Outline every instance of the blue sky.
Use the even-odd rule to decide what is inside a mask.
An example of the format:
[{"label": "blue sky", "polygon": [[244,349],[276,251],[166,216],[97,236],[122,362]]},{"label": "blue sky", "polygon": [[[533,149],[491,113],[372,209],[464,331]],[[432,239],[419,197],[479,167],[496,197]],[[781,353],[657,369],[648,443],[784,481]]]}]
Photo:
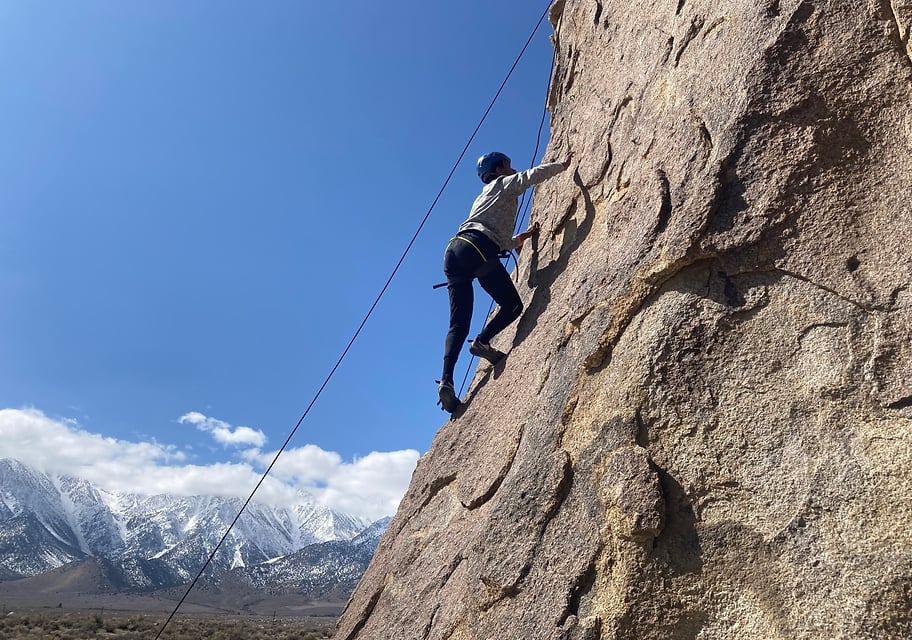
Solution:
[{"label": "blue sky", "polygon": [[[172,0],[59,2],[0,0],[0,330],[0,455],[127,484],[129,476],[101,470],[78,451],[86,443],[114,442],[131,451],[150,445],[143,464],[197,477],[229,468],[247,472],[229,483],[238,494],[287,437],[380,290],[547,3],[524,0],[384,3],[368,0],[339,3],[275,0],[256,3]],[[447,418],[435,404],[448,311],[446,292],[430,288],[441,279],[442,252],[481,186],[473,167],[478,156],[493,149],[507,152],[521,169],[531,162],[551,68],[550,25],[544,23],[369,323],[290,445],[303,470],[331,458],[325,477],[313,471],[301,488],[366,494],[365,484],[385,483],[387,505],[405,489],[414,461]],[[54,432],[69,449],[64,464],[41,434]],[[476,331],[490,301],[479,291]],[[460,381],[470,358],[465,350],[456,372]],[[112,465],[124,451],[115,447],[105,453]],[[372,473],[354,478],[367,460]]]}]

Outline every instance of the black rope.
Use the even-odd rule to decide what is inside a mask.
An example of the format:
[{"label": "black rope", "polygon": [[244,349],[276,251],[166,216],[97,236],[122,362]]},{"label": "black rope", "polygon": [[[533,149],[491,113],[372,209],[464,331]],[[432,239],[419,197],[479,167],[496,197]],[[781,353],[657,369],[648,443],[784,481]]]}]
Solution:
[{"label": "black rope", "polygon": [[[538,130],[536,146],[533,155],[533,163],[537,157],[543,129],[545,121],[547,117],[547,101],[544,110],[543,108],[542,116]],[[517,233],[523,228],[525,219],[531,207],[532,199],[531,194],[528,202],[525,203],[525,211],[522,211],[523,207],[522,202],[520,205],[520,209],[522,212],[518,221],[515,231]],[[531,191],[534,195],[534,187]],[[525,198],[525,192],[522,197]]]},{"label": "black rope", "polygon": [[507,74],[471,135],[418,227],[382,288],[345,348],[281,447],[230,524],[198,573],[156,635],[155,640],[159,639],[207,568],[264,481],[294,436],[300,426],[341,364],[379,303],[426,223],[475,137],[486,119],[539,28],[550,7],[550,0],[549,7],[545,9]]}]

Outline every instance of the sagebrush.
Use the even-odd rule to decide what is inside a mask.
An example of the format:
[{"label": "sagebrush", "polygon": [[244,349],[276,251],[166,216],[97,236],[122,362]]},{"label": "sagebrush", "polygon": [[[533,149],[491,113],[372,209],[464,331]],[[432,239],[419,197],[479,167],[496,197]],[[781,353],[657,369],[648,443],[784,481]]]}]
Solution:
[{"label": "sagebrush", "polygon": [[[97,611],[93,612],[68,612],[53,610],[6,613],[0,620],[0,640],[84,640],[102,638],[121,640],[151,640],[155,638],[167,617],[159,615]],[[227,616],[221,617],[178,616],[172,619],[161,635],[161,640],[319,640],[332,637],[332,625],[305,619],[286,618],[272,619],[258,617],[246,618]]]}]

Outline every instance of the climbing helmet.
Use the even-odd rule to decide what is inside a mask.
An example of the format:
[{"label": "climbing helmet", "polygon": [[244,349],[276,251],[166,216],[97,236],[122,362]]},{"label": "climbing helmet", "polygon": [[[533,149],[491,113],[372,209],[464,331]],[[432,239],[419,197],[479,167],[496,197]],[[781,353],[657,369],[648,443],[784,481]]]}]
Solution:
[{"label": "climbing helmet", "polygon": [[491,152],[480,157],[477,164],[477,172],[482,181],[486,183],[490,182],[494,177],[495,168],[503,162],[510,162],[510,158],[501,152]]}]

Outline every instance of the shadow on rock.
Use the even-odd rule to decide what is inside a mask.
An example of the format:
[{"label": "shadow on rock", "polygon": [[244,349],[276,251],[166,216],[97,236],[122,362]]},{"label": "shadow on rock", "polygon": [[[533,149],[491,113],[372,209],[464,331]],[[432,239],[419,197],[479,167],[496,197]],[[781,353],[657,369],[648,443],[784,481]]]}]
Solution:
[{"label": "shadow on rock", "polygon": [[[579,225],[573,218],[575,211],[571,210],[567,216],[567,220],[562,226],[564,230],[562,245],[558,253],[559,257],[551,262],[545,267],[539,268],[538,238],[533,239],[533,248],[527,284],[533,291],[533,296],[519,322],[513,344],[514,348],[522,343],[536,325],[538,317],[548,306],[551,300],[551,286],[567,268],[573,248],[579,246],[584,242],[591,231],[595,216],[595,208],[588,188],[584,186],[577,170],[573,177],[573,181],[579,188],[583,199],[585,214]],[[576,207],[576,200],[571,207]]]}]

